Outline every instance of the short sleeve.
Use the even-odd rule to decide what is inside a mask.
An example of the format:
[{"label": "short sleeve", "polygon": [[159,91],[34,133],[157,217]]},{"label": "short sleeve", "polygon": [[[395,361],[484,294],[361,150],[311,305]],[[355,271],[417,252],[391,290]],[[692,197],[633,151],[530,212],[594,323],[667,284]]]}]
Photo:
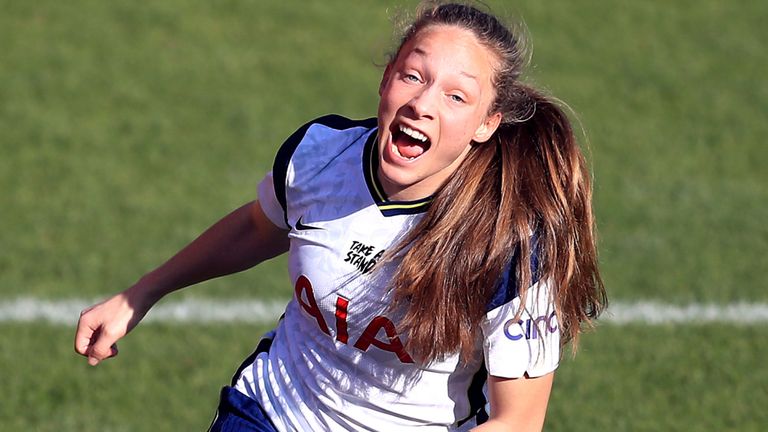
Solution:
[{"label": "short sleeve", "polygon": [[301,198],[303,187],[310,182],[345,148],[351,145],[377,125],[375,118],[363,120],[352,120],[332,114],[311,121],[303,125],[287,138],[277,151],[271,170],[258,185],[258,199],[266,215],[275,225],[284,229],[291,229],[289,214],[292,208],[300,207],[301,203],[297,204],[297,195]]},{"label": "short sleeve", "polygon": [[260,206],[269,220],[277,226],[284,229],[290,229],[286,222],[284,210],[279,201],[276,195],[272,171],[267,173],[258,186],[258,198]]},{"label": "short sleeve", "polygon": [[505,303],[489,311],[481,323],[481,330],[483,334],[483,346],[486,367],[490,375],[507,378],[519,378],[526,374],[531,377],[541,376],[553,371],[558,367],[560,356],[560,332],[554,307],[551,301],[548,283],[541,281],[528,288],[525,307],[519,317],[515,317],[520,304],[520,297],[516,297]]}]

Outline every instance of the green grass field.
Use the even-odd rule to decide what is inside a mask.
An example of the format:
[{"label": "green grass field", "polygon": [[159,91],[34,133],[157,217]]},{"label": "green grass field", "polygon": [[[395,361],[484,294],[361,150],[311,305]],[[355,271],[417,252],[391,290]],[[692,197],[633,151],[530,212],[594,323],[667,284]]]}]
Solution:
[{"label": "green grass field", "polygon": [[[271,164],[277,145],[303,122],[329,111],[359,118],[375,115],[378,81],[392,40],[390,19],[399,7],[378,2],[170,1],[143,4],[81,0],[69,2],[0,0],[0,301],[26,296],[42,299],[100,298],[126,287],[228,211],[254,197],[256,184]],[[566,101],[578,113],[587,135],[595,177],[595,206],[599,224],[601,264],[612,301],[654,300],[674,304],[768,302],[764,272],[768,267],[768,153],[763,142],[768,133],[767,33],[762,29],[768,3],[715,1],[638,2],[633,1],[488,1],[494,10],[524,17],[534,44],[529,79]],[[121,357],[92,369],[71,350],[74,328],[46,324],[0,322],[0,386],[6,393],[0,404],[0,430],[71,431],[202,430],[209,424],[219,391],[266,328],[250,325],[145,325],[121,343]],[[603,325],[585,337],[577,358],[565,360],[557,375],[546,431],[763,431],[768,425],[767,325],[705,324],[701,325]],[[254,270],[187,290],[175,298],[289,298],[284,260],[278,259]],[[409,11],[414,2],[396,4]]]}]

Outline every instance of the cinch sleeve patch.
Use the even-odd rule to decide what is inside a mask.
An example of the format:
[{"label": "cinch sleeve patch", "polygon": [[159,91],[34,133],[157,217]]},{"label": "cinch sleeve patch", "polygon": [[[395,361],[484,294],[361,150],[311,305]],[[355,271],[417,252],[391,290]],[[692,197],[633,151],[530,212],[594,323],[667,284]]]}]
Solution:
[{"label": "cinch sleeve patch", "polygon": [[560,358],[560,332],[554,307],[549,297],[550,291],[548,284],[540,282],[529,288],[524,309],[519,317],[515,317],[520,304],[520,296],[488,312],[481,324],[485,362],[489,375],[507,378],[519,378],[526,374],[531,377],[544,375],[556,369]]}]

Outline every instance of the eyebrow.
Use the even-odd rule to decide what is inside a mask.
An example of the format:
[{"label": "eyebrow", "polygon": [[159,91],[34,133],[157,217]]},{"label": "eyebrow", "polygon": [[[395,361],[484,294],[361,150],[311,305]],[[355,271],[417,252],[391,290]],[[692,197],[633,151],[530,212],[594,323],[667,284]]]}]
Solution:
[{"label": "eyebrow", "polygon": [[[413,53],[417,54],[422,57],[426,57],[428,53],[421,48],[419,47],[414,47]],[[477,76],[476,76],[465,71],[459,71],[459,75],[460,74],[476,81],[478,81]]]}]

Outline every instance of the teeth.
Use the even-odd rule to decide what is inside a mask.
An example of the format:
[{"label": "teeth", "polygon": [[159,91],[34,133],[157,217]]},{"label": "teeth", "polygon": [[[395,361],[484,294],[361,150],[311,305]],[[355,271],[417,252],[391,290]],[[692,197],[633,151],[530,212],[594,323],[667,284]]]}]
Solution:
[{"label": "teeth", "polygon": [[421,132],[417,131],[405,126],[401,125],[400,124],[399,129],[399,130],[412,138],[413,138],[422,142],[426,142],[427,141],[427,137],[423,134]]}]

